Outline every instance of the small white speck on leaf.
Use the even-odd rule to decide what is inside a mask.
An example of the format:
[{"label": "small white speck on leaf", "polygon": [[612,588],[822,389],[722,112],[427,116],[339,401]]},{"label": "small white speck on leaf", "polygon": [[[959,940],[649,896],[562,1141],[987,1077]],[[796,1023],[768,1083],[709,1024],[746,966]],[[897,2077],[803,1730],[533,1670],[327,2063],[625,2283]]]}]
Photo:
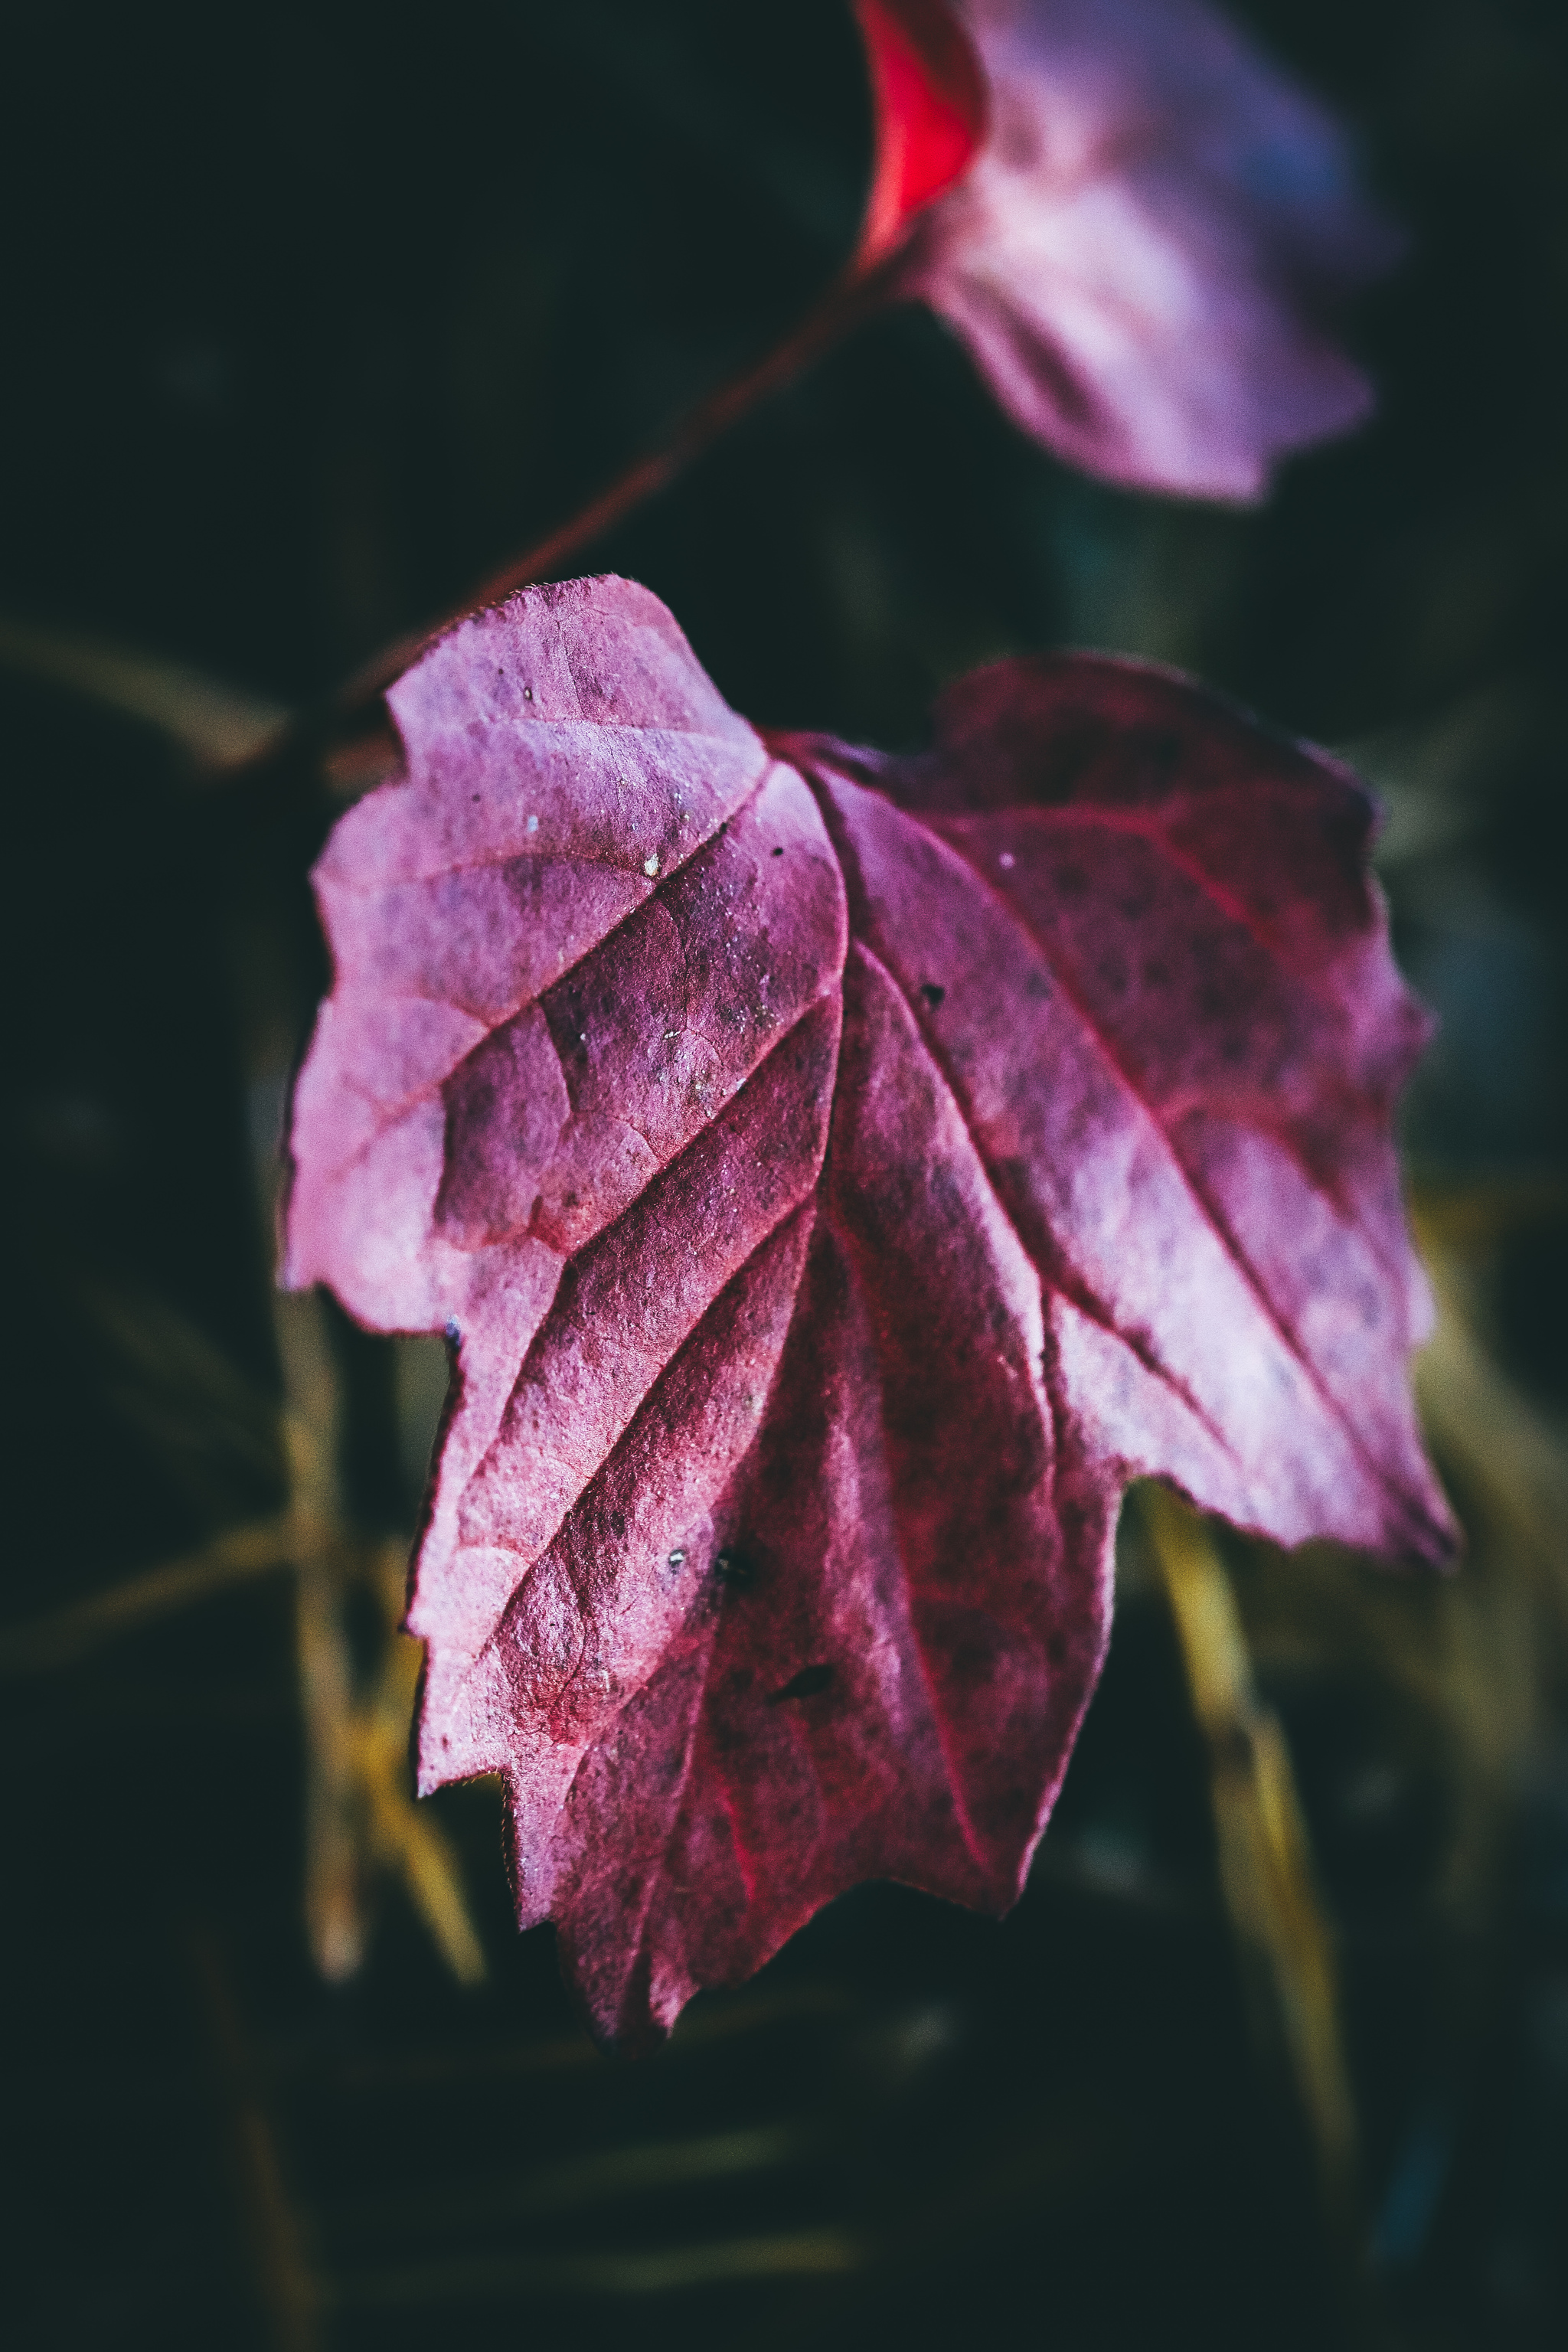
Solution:
[{"label": "small white speck on leaf", "polygon": [[655,852],[643,862],[643,873],[651,879],[658,874],[660,862],[658,855]]},{"label": "small white speck on leaf", "polygon": [[527,817],[526,831],[531,834],[537,832],[540,821],[537,814],[531,814]]},{"label": "small white speck on leaf", "polygon": [[1008,851],[1005,851],[1000,854],[998,861],[1000,866],[1005,870],[1012,870],[1016,863],[1014,854]]}]

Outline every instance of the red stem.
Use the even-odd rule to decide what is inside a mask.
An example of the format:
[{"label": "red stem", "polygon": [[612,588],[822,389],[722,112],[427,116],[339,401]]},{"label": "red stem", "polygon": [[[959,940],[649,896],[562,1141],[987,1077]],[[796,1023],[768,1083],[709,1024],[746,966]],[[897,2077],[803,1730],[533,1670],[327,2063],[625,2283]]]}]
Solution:
[{"label": "red stem", "polygon": [[661,448],[638,460],[569,520],[481,581],[459,604],[381,650],[333,697],[338,716],[353,715],[385,688],[434,638],[477,609],[496,604],[524,584],[562,573],[569,560],[668,485],[732,425],[828,350],[885,297],[887,271],[853,271],[839,279],[808,317],[759,363],[724,384],[684,417]]}]

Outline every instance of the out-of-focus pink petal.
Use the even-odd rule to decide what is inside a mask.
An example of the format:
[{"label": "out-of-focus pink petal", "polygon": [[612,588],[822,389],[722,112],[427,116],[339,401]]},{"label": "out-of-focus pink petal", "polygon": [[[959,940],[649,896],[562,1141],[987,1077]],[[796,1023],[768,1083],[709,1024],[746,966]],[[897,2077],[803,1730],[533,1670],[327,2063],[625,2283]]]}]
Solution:
[{"label": "out-of-focus pink petal", "polygon": [[1259,497],[1281,455],[1357,425],[1372,405],[1368,383],[1320,324],[1324,303],[1377,274],[1398,252],[1398,237],[1357,192],[1347,140],[1334,121],[1199,0],[966,0],[963,11],[991,83],[991,135],[968,175],[925,212],[912,232],[906,283],[946,318],[967,345],[1000,401],[1024,429],[1085,470],[1129,486],[1237,500]]}]

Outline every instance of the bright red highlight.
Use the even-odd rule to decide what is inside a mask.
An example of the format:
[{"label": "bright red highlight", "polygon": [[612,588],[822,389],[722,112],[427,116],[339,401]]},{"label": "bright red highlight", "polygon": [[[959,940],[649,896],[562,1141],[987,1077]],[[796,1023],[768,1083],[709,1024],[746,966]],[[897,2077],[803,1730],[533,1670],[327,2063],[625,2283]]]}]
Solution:
[{"label": "bright red highlight", "polygon": [[856,13],[865,42],[873,90],[875,130],[873,176],[857,254],[858,265],[869,268],[883,259],[901,243],[915,215],[961,178],[977,153],[987,123],[985,82],[973,46],[944,0],[855,0]]}]

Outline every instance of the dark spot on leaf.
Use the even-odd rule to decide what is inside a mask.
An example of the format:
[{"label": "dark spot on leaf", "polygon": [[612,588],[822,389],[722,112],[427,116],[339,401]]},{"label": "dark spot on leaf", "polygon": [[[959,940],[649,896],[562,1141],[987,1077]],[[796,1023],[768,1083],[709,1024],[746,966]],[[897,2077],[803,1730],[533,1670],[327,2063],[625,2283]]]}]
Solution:
[{"label": "dark spot on leaf", "polygon": [[804,1668],[769,1699],[769,1705],[808,1698],[825,1692],[834,1682],[834,1669],[830,1664],[819,1664]]},{"label": "dark spot on leaf", "polygon": [[782,857],[784,854],[784,846],[774,846],[772,852],[773,857]]},{"label": "dark spot on leaf", "polygon": [[[1036,1350],[1067,1467],[1059,1474],[1051,1506],[1059,1556],[1087,1565],[1100,1558],[1108,1507],[1120,1488],[1123,1472],[1099,1446],[1083,1448],[1074,1433],[1101,1393],[1051,1318],[1026,1339],[1011,1283],[970,1264],[941,1237],[967,1233],[972,1202],[946,1150],[928,1149],[917,1118],[901,1133],[895,1120],[864,1129],[876,1143],[876,1200],[846,1179],[831,1185],[819,1234],[809,1239],[803,1224],[792,1244],[800,1251],[797,1301],[784,1259],[766,1279],[727,1286],[703,1323],[714,1361],[749,1362],[773,1317],[788,1315],[796,1333],[779,1363],[776,1398],[752,1400],[765,1410],[766,1438],[738,1490],[749,1497],[706,1532],[694,1519],[692,1543],[667,1544],[663,1577],[645,1528],[629,1561],[622,1559],[633,1517],[677,1492],[689,1475],[710,1484],[717,1474],[700,1361],[668,1353],[659,1391],[658,1455],[643,1498],[624,1500],[614,1525],[626,1528],[625,1544],[611,1541],[609,1501],[595,1480],[579,1486],[570,1503],[590,1555],[598,1541],[617,1557],[624,1603],[643,1618],[668,1618],[657,1634],[681,1683],[691,1671],[701,1729],[695,1744],[672,1734],[664,1704],[622,1707],[626,1685],[608,1675],[593,1649],[551,1671],[558,1640],[555,1587],[520,1589],[507,1606],[525,1686],[507,1709],[507,1742],[524,1741],[531,1752],[603,1713],[592,1762],[574,1780],[574,1835],[591,1836],[604,1848],[593,1896],[572,1872],[557,1909],[602,2030],[626,2039],[646,2032],[654,1987],[728,1937],[731,1881],[681,1869],[665,1825],[676,1816],[660,1792],[709,1809],[733,1787],[756,1830],[755,1926],[765,1942],[795,1923],[802,1881],[798,1841],[816,1826],[769,1785],[775,1761],[756,1719],[758,1706],[800,1702],[802,1741],[820,1742],[864,1699],[872,1704],[900,1662],[862,1643],[840,1695],[835,1661],[793,1667],[782,1688],[771,1675],[804,1647],[808,1624],[830,1628],[846,1605],[839,1558],[811,1537],[816,1507],[802,1510],[803,1491],[822,1476],[824,1436],[858,1442],[859,1404],[829,1381],[825,1393],[821,1359],[834,1335],[846,1278],[858,1286],[864,1251],[886,1259],[891,1270],[867,1298],[867,1374],[889,1379],[889,1465],[898,1466],[887,1574],[900,1570],[897,1536],[907,1526],[921,1546],[932,1631],[940,1628],[943,1718],[954,1727],[984,1824],[985,1843],[1002,1872],[1023,1861],[1038,1811],[1042,1775],[1055,1775],[1084,1684],[1090,1677],[1101,1624],[1092,1581],[1072,1582],[1059,1594],[1056,1616],[1037,1635],[1045,1656],[1031,1649],[1029,1627],[988,1604],[985,1579],[1012,1548],[1021,1498],[1044,1492],[1048,1432],[1037,1429],[1026,1394],[1027,1356]],[[1122,1028],[1129,1082],[1150,1104],[1179,1098],[1209,1112],[1239,1100],[1262,1149],[1277,1149],[1266,1113],[1282,1073],[1302,1067],[1319,1090],[1313,1101],[1349,1098],[1350,1076],[1332,1036],[1321,1037],[1315,997],[1300,1006],[1289,990],[1265,999],[1249,979],[1252,941],[1163,866],[1159,828],[1183,823],[1186,803],[1165,805],[1144,781],[1150,763],[1174,753],[1178,738],[1149,730],[1137,712],[1169,704],[1187,709],[1184,691],[1169,682],[1072,665],[1039,700],[1027,676],[1008,674],[975,690],[972,784],[989,827],[1021,821],[1006,814],[1016,798],[1050,805],[1062,813],[1037,840],[1019,830],[1016,856],[990,830],[986,882],[1016,894],[1057,875],[1060,949],[1045,917],[1036,946],[1023,956],[1017,1039],[978,1033],[967,1043],[944,1024],[944,1057],[967,1054],[975,1092],[1005,1087],[1013,1053],[1049,1055],[1052,960],[1084,991],[1087,1017]],[[609,961],[584,961],[577,977],[558,979],[441,1083],[447,1124],[437,1241],[457,1235],[467,1249],[517,1233],[521,1207],[548,1181],[562,1118],[561,1075],[538,1031],[545,1020],[551,1046],[563,1069],[625,1011],[629,987],[650,1038],[668,1017],[662,974],[639,996],[647,939],[642,929],[618,940]],[[756,803],[725,824],[740,823],[748,846],[740,875],[711,856],[694,860],[689,884],[669,880],[669,889],[696,888],[700,915],[692,917],[711,944],[710,981],[694,953],[679,988],[692,990],[689,1022],[734,1020],[736,1045],[794,1012],[757,1010],[762,960],[778,961],[781,991],[811,1003],[837,971],[834,942],[817,910],[768,904],[754,867],[760,844]],[[897,1063],[883,1060],[879,1023],[857,1008],[841,1065],[835,1019],[799,1024],[775,1066],[788,1074],[779,1091],[747,1104],[744,1181],[755,1198],[758,1235],[771,1234],[816,1161],[802,1114],[813,1112],[815,1132],[845,1087],[847,1118],[855,1092],[896,1077]],[[625,715],[622,743],[663,729],[672,702],[660,676],[645,692],[640,644],[650,620],[645,593],[604,583],[584,592],[538,592],[509,609],[508,691],[535,645],[560,643],[581,700]],[[1256,754],[1259,782],[1277,795],[1255,851],[1215,814],[1199,836],[1216,859],[1234,858],[1248,888],[1255,861],[1277,893],[1286,928],[1299,902],[1336,936],[1354,929],[1377,949],[1376,910],[1359,878],[1365,812],[1344,817],[1342,846],[1313,848],[1307,815],[1270,780],[1269,754]],[[558,900],[535,856],[503,861],[504,887],[476,869],[473,882],[440,884],[442,962],[431,976],[456,1003],[492,985],[489,898],[471,902],[462,892],[502,887],[497,920],[521,927],[530,967],[552,956],[563,967],[599,901],[568,877]],[[964,1893],[971,1874],[947,1864],[945,1790],[950,1766],[919,1729],[905,1763],[908,1817],[879,1835],[866,1818],[864,1776],[822,1760],[823,1835],[852,1856],[855,1870],[907,1869],[911,1859],[921,1880]],[[536,1483],[534,1416],[546,1460],[553,1448],[544,1414],[557,1415],[572,1450],[571,1360],[535,1357],[541,1381],[508,1422],[496,1454],[525,1523],[555,1491]],[[1032,1233],[1042,1280],[1080,1314],[1095,1310],[1068,1254],[1029,1207],[1043,1181],[1028,1139],[998,1133],[986,1155],[990,1179]],[[1381,1108],[1315,1117],[1306,1142],[1289,1141],[1313,1182],[1330,1199],[1349,1199],[1362,1154],[1380,1139]],[[685,1280],[689,1257],[706,1247],[707,1183],[660,1200],[637,1244],[654,1287]],[[1121,1163],[1119,1108],[1089,1101],[1061,1132],[1062,1181],[1080,1175],[1087,1194]],[[473,1384],[515,1378],[511,1368],[532,1328],[527,1297],[501,1315],[488,1307],[466,1337],[469,1404]],[[621,1312],[612,1283],[596,1291],[595,1320],[584,1328],[584,1360],[597,1351],[586,1388],[593,1412],[617,1391],[615,1318]],[[943,898],[910,939],[952,963],[951,940],[968,923],[966,886],[944,867],[933,877]],[[1277,1352],[1253,1402],[1260,1415],[1289,1432],[1304,1375],[1288,1350]],[[1368,1365],[1369,1378],[1385,1381],[1397,1360],[1404,1333],[1399,1268],[1380,1265],[1365,1279],[1384,1303],[1384,1356]],[[1233,751],[1224,730],[1240,723],[1191,719],[1194,773],[1222,779],[1238,763],[1252,774],[1254,755]],[[1204,1238],[1202,1205],[1178,1213],[1152,1236],[1156,1251],[1179,1286]],[[482,772],[481,803],[496,785],[498,748],[483,722],[485,696],[447,788],[455,805],[462,781]],[[1022,1680],[1034,1696],[1045,1684],[1045,1729],[1026,1746],[1001,1739],[1008,1691]],[[363,1079],[378,1101],[382,1047],[373,1030],[355,1030],[356,1050],[372,1054],[372,1068],[316,1064],[321,1086],[315,1097],[331,1110],[330,1088]],[[334,1265],[379,1211],[381,1178],[369,1170],[345,1199]],[[1353,1370],[1359,1278],[1329,1267],[1336,1329]],[[1076,798],[1150,838],[1106,856],[1072,805]],[[1219,1741],[1216,1769],[1233,1775],[1256,1773],[1258,1759],[1242,1723]],[[905,1024],[917,1001],[934,1024],[951,988],[905,979],[893,1011]],[[1401,1476],[1411,1541],[1435,1551],[1441,1538],[1408,1475]],[[594,824],[617,788],[610,744],[605,740],[592,762],[599,783],[584,786]],[[293,1148],[308,1183],[313,1153],[336,1147],[331,1131],[312,1135],[310,1101],[300,1103]],[[574,1265],[550,1328],[574,1329],[591,1286]],[[367,1303],[376,1324],[398,1323],[404,1314],[402,1268]],[[1138,1360],[1157,1376],[1164,1370],[1152,1334],[1119,1317],[1118,1330]],[[448,640],[439,658],[464,663],[494,641],[493,624]],[[533,1222],[551,1234],[588,1195],[552,1192]],[[1297,1281],[1317,1285],[1321,1276],[1310,1234],[1288,1236]],[[342,839],[344,854],[380,856],[368,808]],[[629,1061],[605,1071],[605,1109],[637,1115],[636,1100],[616,1099],[616,1079],[641,1084]],[[647,1933],[631,1971],[603,1966],[621,1933]],[[741,735],[715,771],[715,790],[745,771],[749,757]],[[852,1485],[835,1472],[821,1509],[836,1516],[855,1507]],[[1411,1039],[1394,1019],[1375,1030],[1380,1066]],[[1264,1523],[1294,1505],[1271,1476],[1258,1506]],[[450,1760],[462,1744],[447,1724],[431,1720],[432,1750]],[[712,1685],[697,1676],[687,1644],[711,1641]],[[770,1601],[786,1602],[796,1632],[763,1633]],[[690,705],[681,704],[679,679],[669,692],[680,708],[710,709],[709,688],[693,679]],[[593,1586],[601,1589],[611,1563],[589,1556],[579,1564]],[[513,1859],[526,1871],[527,1822],[513,1822]],[[1306,809],[1312,793],[1339,792],[1331,778],[1300,786]],[[613,672],[624,657],[628,706],[620,706]],[[644,1895],[657,1883],[679,1895],[672,1907],[661,1891],[650,1912]],[[1147,905],[1146,924],[1125,920],[1119,909]],[[613,1912],[631,1898],[634,1917],[623,1931]],[[546,1720],[536,1723],[534,1680],[545,1696]],[[1246,1046],[1232,1085],[1225,1056]],[[699,1123],[710,1128],[720,1106],[698,1108]],[[1118,881],[1149,869],[1158,883]],[[737,1070],[754,1059],[749,1042],[736,1058]],[[725,974],[733,970],[756,984],[736,987]],[[384,951],[401,970],[395,936]],[[695,1612],[688,1612],[693,1584],[700,1584]],[[931,1497],[929,1481],[953,1488]]]}]

